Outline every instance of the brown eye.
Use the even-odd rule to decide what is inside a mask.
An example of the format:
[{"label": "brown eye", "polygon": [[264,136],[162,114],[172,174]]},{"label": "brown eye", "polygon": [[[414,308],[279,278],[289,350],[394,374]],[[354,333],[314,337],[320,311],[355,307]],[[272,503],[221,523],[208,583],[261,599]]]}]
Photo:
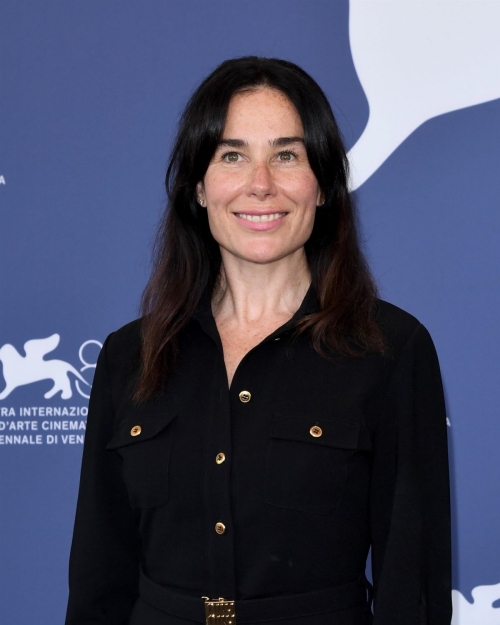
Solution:
[{"label": "brown eye", "polygon": [[222,155],[222,157],[223,161],[226,157],[227,156],[231,157],[236,156],[236,159],[232,158],[228,161],[225,162],[237,162],[237,159],[239,154],[236,152],[227,152]]},{"label": "brown eye", "polygon": [[281,157],[284,156],[289,158],[279,159],[283,162],[290,162],[294,159],[290,158],[292,155],[295,159],[297,157],[296,153],[290,150],[285,150],[287,151],[282,151],[277,155]]}]

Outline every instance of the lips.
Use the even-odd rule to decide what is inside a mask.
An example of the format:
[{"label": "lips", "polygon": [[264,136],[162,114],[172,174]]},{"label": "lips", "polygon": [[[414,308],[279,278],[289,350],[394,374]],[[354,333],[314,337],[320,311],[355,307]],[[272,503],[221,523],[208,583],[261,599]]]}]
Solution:
[{"label": "lips", "polygon": [[237,217],[245,219],[254,223],[264,223],[278,219],[286,215],[286,212],[276,212],[272,213],[270,212],[262,213],[250,212],[248,213],[234,213]]},{"label": "lips", "polygon": [[257,215],[262,215],[280,213],[287,212],[289,211],[277,210],[267,210],[263,211],[255,210],[251,209],[251,210],[240,211],[235,213],[236,214]]},{"label": "lips", "polygon": [[268,212],[249,211],[245,213],[234,213],[235,217],[240,224],[246,228],[259,231],[272,229],[278,227],[286,217],[288,213],[286,212],[274,212],[266,211]]}]

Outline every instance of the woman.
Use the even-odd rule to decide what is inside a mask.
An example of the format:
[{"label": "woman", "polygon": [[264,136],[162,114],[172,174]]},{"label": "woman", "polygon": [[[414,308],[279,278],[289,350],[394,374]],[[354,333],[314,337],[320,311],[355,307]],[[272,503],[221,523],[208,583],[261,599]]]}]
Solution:
[{"label": "woman", "polygon": [[[342,139],[325,94],[310,76],[291,62],[251,56],[224,61],[195,91],[183,115],[166,177],[169,202],[156,242],[154,270],[141,300],[141,317],[109,334],[100,353],[91,394],[71,555],[66,625],[102,624],[161,625],[268,623],[295,625],[449,625],[451,619],[450,520],[446,415],[438,358],[429,332],[413,315],[381,299],[359,247],[355,208],[347,189],[348,163]],[[372,587],[363,572],[371,545]]]}]

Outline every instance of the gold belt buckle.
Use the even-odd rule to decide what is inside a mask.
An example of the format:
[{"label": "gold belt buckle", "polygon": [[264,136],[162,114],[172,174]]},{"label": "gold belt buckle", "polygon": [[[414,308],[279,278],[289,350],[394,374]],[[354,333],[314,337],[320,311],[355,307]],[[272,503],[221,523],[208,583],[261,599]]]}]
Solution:
[{"label": "gold belt buckle", "polygon": [[201,596],[205,601],[205,607],[206,625],[236,625],[235,612],[235,604],[234,600],[226,600],[222,597],[211,600],[206,596]]}]

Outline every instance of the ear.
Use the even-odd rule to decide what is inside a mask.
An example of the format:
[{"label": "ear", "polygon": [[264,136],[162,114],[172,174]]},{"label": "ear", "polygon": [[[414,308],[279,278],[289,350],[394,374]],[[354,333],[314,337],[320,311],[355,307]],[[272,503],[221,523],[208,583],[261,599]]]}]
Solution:
[{"label": "ear", "polygon": [[317,198],[316,205],[319,206],[323,205],[325,200],[324,200],[322,191],[319,188]]},{"label": "ear", "polygon": [[[196,186],[196,201],[202,205],[205,205],[204,188],[203,181],[199,181]],[[201,199],[202,203],[200,201]]]}]

